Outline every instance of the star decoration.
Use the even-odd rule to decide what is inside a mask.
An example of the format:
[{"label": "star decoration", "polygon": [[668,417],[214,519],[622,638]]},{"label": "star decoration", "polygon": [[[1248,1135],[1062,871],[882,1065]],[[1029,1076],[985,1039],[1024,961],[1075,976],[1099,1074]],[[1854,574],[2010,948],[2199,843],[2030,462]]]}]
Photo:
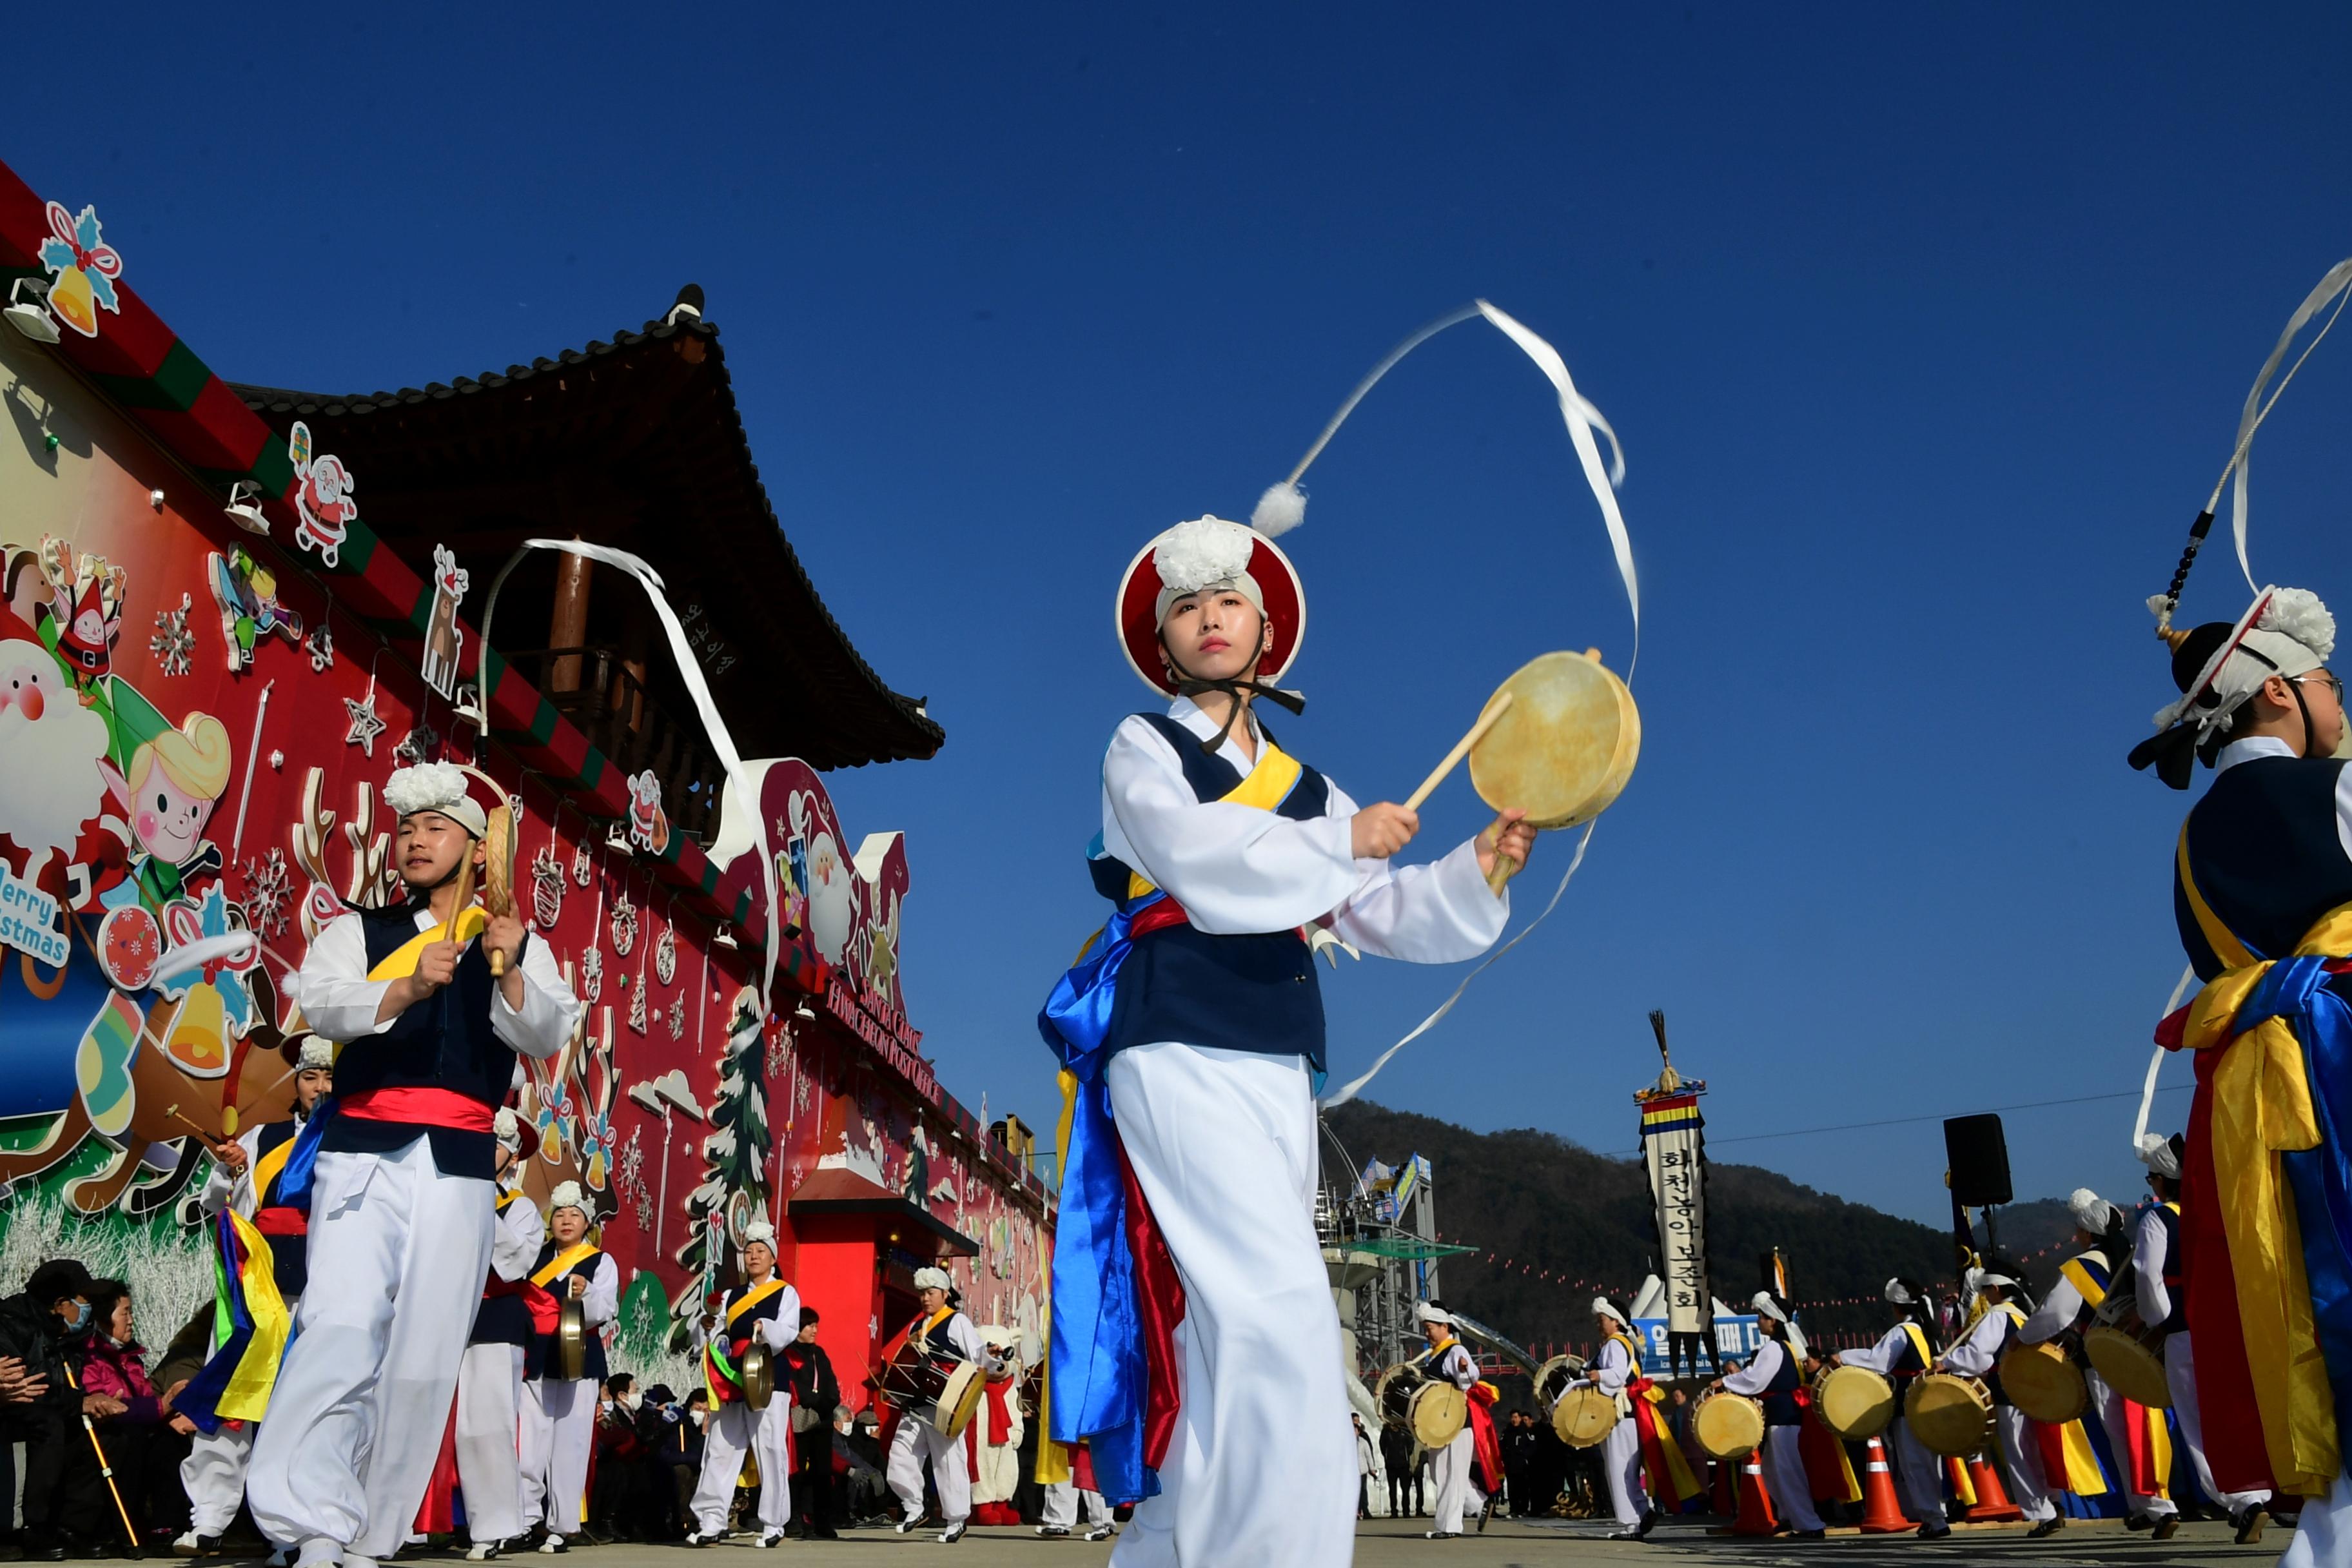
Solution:
[{"label": "star decoration", "polygon": [[372,758],[374,740],[388,729],[386,722],[374,711],[375,694],[372,685],[370,690],[362,700],[343,699],[349,722],[345,742],[361,746],[366,755]]}]

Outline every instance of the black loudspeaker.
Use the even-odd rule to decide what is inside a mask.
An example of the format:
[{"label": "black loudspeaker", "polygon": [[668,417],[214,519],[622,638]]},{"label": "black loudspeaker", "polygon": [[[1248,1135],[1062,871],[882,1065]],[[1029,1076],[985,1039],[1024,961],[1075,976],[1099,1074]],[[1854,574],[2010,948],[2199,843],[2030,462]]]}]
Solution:
[{"label": "black loudspeaker", "polygon": [[1944,1126],[1949,1183],[1954,1202],[1970,1207],[2009,1204],[2012,1197],[2011,1176],[2002,1122],[1999,1114],[1989,1113],[1945,1120]]}]

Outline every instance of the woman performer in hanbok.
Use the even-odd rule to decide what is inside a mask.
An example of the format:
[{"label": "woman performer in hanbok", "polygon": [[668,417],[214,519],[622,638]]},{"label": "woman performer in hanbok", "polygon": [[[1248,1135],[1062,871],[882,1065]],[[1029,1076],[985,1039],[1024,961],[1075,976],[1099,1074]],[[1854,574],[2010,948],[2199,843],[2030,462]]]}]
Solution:
[{"label": "woman performer in hanbok", "polygon": [[1620,1416],[1602,1441],[1601,1458],[1618,1530],[1610,1540],[1641,1540],[1647,1536],[1661,1517],[1660,1502],[1676,1511],[1700,1489],[1669,1426],[1659,1416],[1657,1385],[1642,1371],[1641,1352],[1623,1313],[1605,1298],[1596,1297],[1591,1306],[1600,1343],[1586,1375],[1568,1386],[1591,1386],[1616,1398]]},{"label": "woman performer in hanbok", "polygon": [[1913,1383],[1930,1369],[1935,1360],[1934,1320],[1922,1285],[1905,1278],[1889,1279],[1882,1294],[1895,1314],[1895,1323],[1871,1348],[1837,1352],[1829,1359],[1834,1363],[1860,1366],[1886,1377],[1895,1393],[1897,1413],[1888,1427],[1889,1446],[1895,1461],[1895,1472],[1909,1512],[1918,1520],[1921,1539],[1941,1539],[1951,1532],[1943,1504],[1942,1463],[1912,1433],[1901,1412]]},{"label": "woman performer in hanbok", "polygon": [[[1048,1004],[1044,1026],[1063,1059],[1085,1150],[1066,1164],[1055,1274],[1055,1344],[1047,1394],[1056,1440],[1087,1436],[1106,1496],[1141,1503],[1113,1557],[1123,1567],[1231,1561],[1320,1568],[1351,1560],[1356,1477],[1339,1331],[1312,1214],[1318,1172],[1315,1091],[1327,1064],[1314,946],[1334,939],[1374,954],[1430,963],[1464,961],[1486,951],[1504,929],[1509,904],[1485,881],[1497,850],[1525,862],[1534,837],[1513,812],[1431,865],[1391,867],[1420,826],[1415,814],[1388,802],[1360,808],[1335,784],[1286,752],[1259,719],[1259,698],[1296,710],[1302,700],[1276,686],[1297,652],[1305,623],[1303,591],[1293,565],[1267,535],[1239,523],[1205,516],[1165,531],[1136,557],[1116,597],[1118,633],[1131,666],[1171,703],[1125,719],[1114,731],[1102,767],[1101,828],[1090,868],[1115,917]],[[1076,1344],[1071,1331],[1078,1257],[1097,1278],[1134,1271],[1144,1286],[1142,1323],[1118,1291],[1095,1298],[1098,1317]],[[1122,1163],[1141,1203],[1130,1215],[1118,1198]]]},{"label": "woman performer in hanbok", "polygon": [[[1994,1405],[1994,1425],[2007,1463],[2014,1502],[2032,1527],[2027,1539],[2040,1539],[2057,1532],[2065,1521],[2053,1499],[2036,1425],[2011,1403],[1999,1377],[1998,1363],[2002,1354],[2019,1341],[2019,1330],[2027,1316],[2008,1299],[2016,1287],[2014,1279],[1980,1268],[1969,1268],[1963,1283],[1985,1305],[1975,1321],[1937,1363],[1936,1369],[1985,1380]],[[2118,1466],[2129,1463],[2126,1454],[2118,1458]]]},{"label": "woman performer in hanbok", "polygon": [[1812,1488],[1802,1451],[1803,1412],[1797,1396],[1803,1385],[1801,1352],[1791,1342],[1792,1327],[1786,1310],[1767,1292],[1759,1292],[1752,1301],[1763,1337],[1747,1366],[1715,1380],[1716,1387],[1760,1401],[1767,1430],[1759,1462],[1767,1494],[1778,1513],[1800,1539],[1822,1540],[1826,1531],[1813,1504]]},{"label": "woman performer in hanbok", "polygon": [[1472,1406],[1462,1428],[1444,1447],[1432,1451],[1431,1463],[1436,1492],[1433,1527],[1425,1536],[1432,1541],[1460,1538],[1465,1518],[1481,1515],[1488,1496],[1481,1481],[1491,1487],[1496,1479],[1490,1473],[1481,1475],[1482,1445],[1500,1456],[1485,1405],[1492,1397],[1491,1389],[1480,1390],[1477,1364],[1455,1334],[1454,1321],[1440,1302],[1419,1302],[1415,1314],[1432,1347],[1425,1370],[1431,1378],[1449,1383],[1463,1391]]}]

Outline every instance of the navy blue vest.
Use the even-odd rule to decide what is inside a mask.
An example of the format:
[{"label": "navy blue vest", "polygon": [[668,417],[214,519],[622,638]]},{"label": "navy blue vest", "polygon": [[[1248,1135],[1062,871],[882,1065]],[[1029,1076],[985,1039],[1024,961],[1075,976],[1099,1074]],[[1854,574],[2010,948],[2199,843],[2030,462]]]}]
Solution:
[{"label": "navy blue vest", "polygon": [[[272,1256],[272,1278],[280,1297],[289,1300],[300,1296],[307,1283],[307,1253],[309,1239],[307,1230],[301,1234],[267,1236]],[[257,1139],[256,1162],[295,1137],[303,1124],[296,1118],[263,1125]],[[283,1177],[283,1167],[271,1178],[265,1190],[255,1194],[255,1210],[281,1206],[277,1193]]]},{"label": "navy blue vest", "polygon": [[1989,1307],[1987,1310],[2000,1313],[2006,1323],[2001,1343],[1995,1354],[1994,1363],[1983,1376],[1994,1405],[2000,1406],[2011,1405],[2000,1378],[1999,1368],[2001,1356],[2019,1342],[2016,1320],[2002,1307]]},{"label": "navy blue vest", "polygon": [[1780,1339],[1781,1358],[1779,1369],[1759,1395],[1767,1425],[1770,1426],[1794,1426],[1801,1424],[1802,1413],[1795,1399],[1795,1394],[1801,1382],[1801,1367],[1793,1351],[1785,1339]]},{"label": "navy blue vest", "polygon": [[2179,1215],[2160,1202],[2155,1212],[2165,1232],[2167,1245],[2165,1259],[2160,1270],[2162,1282],[2168,1298],[2168,1314],[2158,1326],[2169,1333],[2186,1331],[2186,1272]]},{"label": "navy blue vest", "polygon": [[[1113,1052],[1136,1045],[1165,1041],[1265,1054],[1303,1056],[1318,1075],[1326,1066],[1325,1022],[1318,979],[1308,947],[1295,931],[1255,934],[1210,934],[1181,922],[1139,938],[1118,974],[1107,1048]],[[1165,714],[1139,715],[1169,741],[1197,798],[1205,803],[1220,800],[1244,782],[1232,762],[1201,751],[1200,738]],[[1275,813],[1297,822],[1327,816],[1331,794],[1324,776],[1302,763],[1300,776]],[[1089,861],[1096,887],[1115,902],[1124,903],[1131,868],[1107,856]]]},{"label": "navy blue vest", "polygon": [[[2335,793],[2345,762],[2332,758],[2305,759],[2273,755],[2255,758],[2221,771],[2189,816],[2186,832],[2189,869],[2200,894],[2219,920],[2260,958],[2286,957],[2324,913],[2352,900],[2352,858],[2346,855],[2338,831]],[[2176,920],[2185,950],[2200,979],[2210,980],[2226,967],[2204,938],[2176,873]]]},{"label": "navy blue vest", "polygon": [[[499,1343],[530,1347],[537,1335],[524,1298],[518,1294],[483,1296],[467,1342],[476,1344]],[[507,1194],[498,1199],[497,1208],[501,1223],[506,1211],[513,1203],[529,1201],[520,1194]]]},{"label": "navy blue vest", "polygon": [[[599,1262],[605,1255],[599,1251],[591,1251],[564,1274],[556,1277],[544,1286],[561,1304],[570,1300],[566,1280],[576,1277],[592,1284]],[[601,1384],[609,1373],[602,1336],[597,1325],[589,1325],[586,1331],[583,1377]],[[553,1360],[554,1335],[541,1336],[527,1361],[526,1376],[534,1379],[541,1378]],[[533,1277],[557,1256],[562,1247],[552,1236],[549,1237],[534,1267]]]},{"label": "navy blue vest", "polygon": [[[452,984],[403,1012],[387,1030],[342,1044],[335,1064],[335,1087],[339,1098],[387,1087],[431,1087],[452,1090],[494,1109],[503,1103],[512,1084],[516,1052],[492,1028],[490,1007],[496,984],[478,940],[462,952]],[[325,1131],[320,1147],[327,1152],[389,1153],[405,1147],[419,1136],[429,1137],[436,1163],[441,1173],[493,1180],[497,1145],[493,1132],[366,1120],[337,1115]],[[358,910],[365,933],[368,968],[373,968],[418,935],[413,902],[388,909]]]},{"label": "navy blue vest", "polygon": [[722,1309],[722,1317],[731,1355],[739,1359],[751,1343],[758,1323],[775,1319],[785,1294],[785,1288],[779,1288],[757,1304],[727,1321],[724,1314],[754,1287],[747,1285],[730,1293]]}]

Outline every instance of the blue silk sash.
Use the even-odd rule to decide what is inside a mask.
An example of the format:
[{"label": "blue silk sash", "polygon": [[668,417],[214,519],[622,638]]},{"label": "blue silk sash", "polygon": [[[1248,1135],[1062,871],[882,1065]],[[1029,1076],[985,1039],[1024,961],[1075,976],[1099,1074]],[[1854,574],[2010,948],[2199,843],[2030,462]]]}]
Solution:
[{"label": "blue silk sash", "polygon": [[1041,1033],[1076,1083],[1062,1157],[1060,1200],[1050,1285],[1048,1436],[1057,1443],[1088,1442],[1099,1489],[1107,1499],[1131,1502],[1160,1492],[1158,1475],[1143,1463],[1149,1372],[1134,1260],[1128,1237],[1122,1153],[1103,1074],[1118,973],[1133,950],[1133,917],[1165,896],[1156,891],[1120,909],[1055,986],[1038,1017]]}]

